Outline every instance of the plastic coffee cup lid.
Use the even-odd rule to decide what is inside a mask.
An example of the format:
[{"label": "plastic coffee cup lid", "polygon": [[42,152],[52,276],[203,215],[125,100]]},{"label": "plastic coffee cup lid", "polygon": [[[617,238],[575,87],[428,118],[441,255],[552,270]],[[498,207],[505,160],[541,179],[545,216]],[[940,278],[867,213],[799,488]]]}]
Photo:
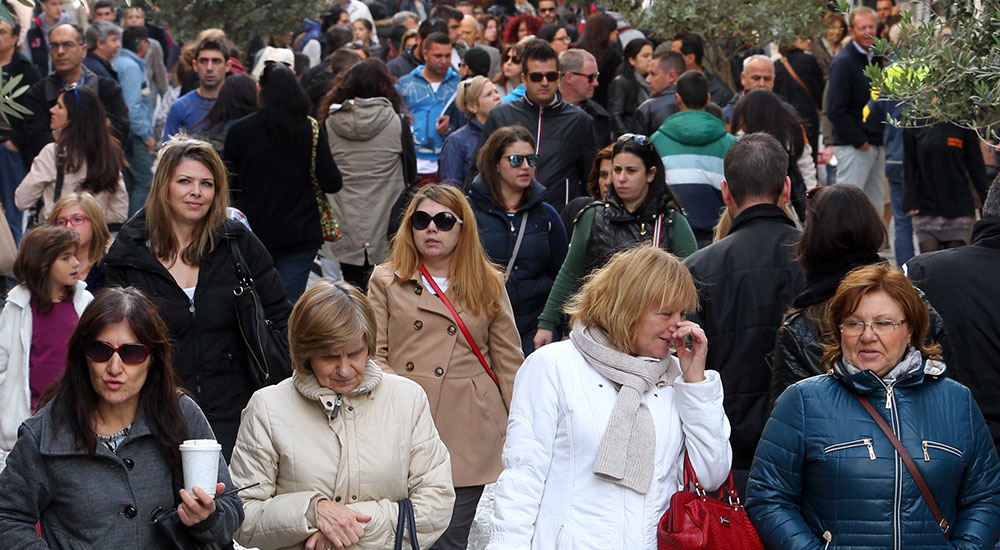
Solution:
[{"label": "plastic coffee cup lid", "polygon": [[180,445],[180,449],[185,450],[214,450],[221,449],[221,445],[216,440],[208,439],[194,439],[190,440],[186,440]]}]

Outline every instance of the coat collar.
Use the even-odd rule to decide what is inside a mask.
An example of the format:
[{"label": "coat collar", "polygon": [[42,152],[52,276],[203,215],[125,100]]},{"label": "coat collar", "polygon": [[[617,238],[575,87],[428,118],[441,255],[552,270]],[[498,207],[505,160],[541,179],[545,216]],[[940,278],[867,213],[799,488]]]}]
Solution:
[{"label": "coat collar", "polygon": [[[895,374],[894,387],[909,387],[916,386],[924,382],[927,376],[933,379],[943,376],[947,366],[941,361],[922,358],[918,350],[912,348],[890,374]],[[877,390],[884,390],[886,386],[885,381],[873,372],[869,370],[861,370],[847,363],[842,356],[835,360],[831,375],[850,389],[860,394],[867,394]]]},{"label": "coat collar", "polygon": [[[31,298],[31,294],[27,287],[22,285],[18,285],[8,293],[6,300],[11,303],[25,309],[29,307]],[[83,294],[87,287],[87,283],[82,280],[78,280],[74,287],[73,302],[75,307],[78,311],[82,311],[83,307],[82,298],[83,300]]]},{"label": "coat collar", "polygon": [[974,224],[971,244],[994,249],[1000,249],[1000,218],[990,217],[985,217]]},{"label": "coat collar", "polygon": [[[39,452],[43,455],[86,455],[88,451],[77,446],[73,435],[65,424],[57,426],[51,402],[43,408],[36,416],[41,418],[39,434]],[[133,441],[141,437],[150,436],[151,432],[147,424],[145,410],[141,398],[135,416],[131,425],[131,429],[123,444]],[[98,442],[94,453],[98,456],[104,456],[117,460],[117,456],[104,445]]]},{"label": "coat collar", "polygon": [[[470,198],[474,200],[476,204],[498,215],[505,216],[506,212],[495,200],[486,185],[481,174],[477,174],[472,183],[469,192]],[[529,193],[528,200],[518,208],[518,213],[523,212],[532,208],[543,201],[546,192],[546,188],[536,180],[532,179],[529,189]]]},{"label": "coat collar", "polygon": [[795,227],[795,224],[787,215],[784,210],[773,204],[759,204],[748,207],[738,214],[732,223],[730,234],[734,233],[740,229],[753,223],[758,220],[774,221]]},{"label": "coat collar", "polygon": [[[292,382],[297,391],[307,399],[317,401],[331,414],[336,398],[341,395],[333,390],[325,387],[320,384],[314,374],[310,373],[302,374],[295,370],[292,377]],[[384,373],[370,358],[365,365],[365,372],[358,387],[351,391],[346,396],[356,396],[365,395],[369,396],[382,380]]]}]

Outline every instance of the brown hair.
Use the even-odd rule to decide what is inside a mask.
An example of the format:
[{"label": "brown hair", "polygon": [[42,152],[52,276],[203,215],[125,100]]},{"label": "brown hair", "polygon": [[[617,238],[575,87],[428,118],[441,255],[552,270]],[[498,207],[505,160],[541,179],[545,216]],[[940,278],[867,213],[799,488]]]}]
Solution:
[{"label": "brown hair", "polygon": [[602,161],[606,160],[610,161],[613,156],[612,154],[615,144],[609,144],[601,150],[595,155],[587,183],[587,193],[596,200],[601,200],[604,198],[601,194],[599,181],[600,177],[600,166]]},{"label": "brown hair", "polygon": [[[71,228],[52,225],[40,225],[28,232],[21,241],[17,257],[13,266],[13,276],[30,290],[32,299],[36,300],[40,311],[48,311],[53,305],[49,291],[48,280],[53,263],[64,253],[71,250],[74,255],[79,242],[79,236]],[[74,287],[67,285],[64,291],[64,300],[72,299]]]},{"label": "brown hair", "polygon": [[[481,148],[476,160],[476,165],[484,182],[489,190],[492,197],[500,207],[505,209],[506,205],[501,192],[501,183],[497,168],[504,152],[510,145],[521,142],[527,142],[534,151],[537,144],[534,137],[525,127],[518,125],[500,127],[492,133]],[[530,186],[522,195],[521,203],[518,207],[526,201],[530,192]]]},{"label": "brown hair", "polygon": [[356,287],[344,281],[336,281],[324,278],[305,291],[293,308],[288,321],[289,347],[293,368],[301,374],[312,373],[310,359],[328,353],[332,349],[354,344],[355,339],[363,338],[366,344],[369,359],[375,356],[377,327],[374,311],[366,296]]},{"label": "brown hair", "polygon": [[475,315],[493,316],[500,310],[504,288],[500,270],[487,259],[481,245],[477,223],[471,207],[463,194],[456,187],[445,184],[431,184],[420,188],[411,199],[393,241],[388,263],[405,279],[415,274],[422,261],[414,240],[409,220],[422,202],[429,199],[450,209],[462,223],[452,230],[460,230],[460,235],[455,249],[449,276],[450,292]]},{"label": "brown hair", "polygon": [[[145,204],[150,249],[156,257],[172,263],[178,255],[183,262],[189,265],[198,265],[203,257],[215,247],[215,232],[222,228],[225,221],[229,192],[226,170],[219,155],[209,143],[189,137],[181,133],[163,144],[153,168],[154,173],[151,188]],[[195,228],[191,243],[182,250],[178,250],[179,246],[173,230],[173,215],[168,204],[169,188],[178,164],[187,159],[198,161],[209,170],[214,181],[215,194],[208,212]]]},{"label": "brown hair", "polygon": [[329,114],[331,104],[343,104],[352,99],[359,98],[387,98],[397,114],[402,112],[404,108],[403,100],[394,84],[394,79],[388,72],[385,64],[378,57],[364,60],[352,65],[348,70],[339,74],[330,90],[323,99],[318,115],[320,123],[324,123]]},{"label": "brown hair", "polygon": [[571,298],[565,310],[571,317],[571,323],[580,322],[585,326],[599,328],[607,333],[610,343],[615,349],[631,355],[635,353],[634,335],[642,316],[652,308],[665,307],[678,307],[688,310],[696,310],[698,303],[697,291],[691,274],[681,261],[665,250],[647,243],[615,254],[603,267],[588,275],[580,291]]},{"label": "brown hair", "polygon": [[926,304],[914,286],[901,270],[890,267],[887,263],[878,263],[857,268],[851,271],[844,277],[830,303],[828,316],[829,328],[821,364],[827,370],[831,370],[835,362],[843,355],[842,336],[838,329],[843,320],[854,312],[863,297],[873,292],[884,291],[899,305],[903,312],[904,319],[911,329],[910,345],[919,350],[924,359],[940,359],[941,347],[935,343],[925,343],[925,338],[929,325],[929,315]]},{"label": "brown hair", "polygon": [[93,195],[84,191],[80,191],[64,196],[56,202],[47,220],[48,225],[54,225],[61,211],[73,205],[79,205],[89,219],[92,229],[92,235],[88,253],[88,257],[91,267],[99,262],[107,252],[111,237],[102,208]]}]

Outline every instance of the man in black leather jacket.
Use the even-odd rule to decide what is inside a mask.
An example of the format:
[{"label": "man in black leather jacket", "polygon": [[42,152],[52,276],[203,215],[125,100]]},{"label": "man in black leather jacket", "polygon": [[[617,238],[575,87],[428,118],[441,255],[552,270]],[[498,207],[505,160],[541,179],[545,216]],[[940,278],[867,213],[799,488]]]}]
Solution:
[{"label": "man in black leather jacket", "polygon": [[795,257],[795,245],[800,233],[792,221],[778,205],[789,201],[790,181],[787,177],[788,154],[776,139],[761,132],[746,136],[731,146],[724,158],[723,198],[733,217],[730,233],[727,237],[689,256],[685,261],[699,287],[699,311],[689,317],[703,328],[710,343],[706,367],[720,372],[724,385],[726,413],[732,424],[733,472],[739,492],[744,488],[756,447],[769,414],[768,395],[770,370],[765,357],[773,348],[782,317],[804,284],[805,275]]},{"label": "man in black leather jacket", "polygon": [[685,62],[682,54],[672,51],[663,51],[655,54],[650,62],[649,71],[646,76],[646,80],[650,87],[651,97],[645,101],[639,106],[636,117],[639,131],[648,136],[652,135],[668,117],[679,110],[676,104],[676,81],[685,70]]},{"label": "man in black leather jacket", "polygon": [[476,151],[480,149],[493,131],[501,127],[518,124],[528,129],[537,139],[539,159],[535,174],[536,179],[548,189],[544,200],[559,210],[573,198],[583,195],[596,150],[592,118],[582,110],[565,102],[558,92],[557,54],[546,41],[535,39],[525,45],[522,60],[523,81],[526,89],[524,97],[493,108],[484,125]]}]

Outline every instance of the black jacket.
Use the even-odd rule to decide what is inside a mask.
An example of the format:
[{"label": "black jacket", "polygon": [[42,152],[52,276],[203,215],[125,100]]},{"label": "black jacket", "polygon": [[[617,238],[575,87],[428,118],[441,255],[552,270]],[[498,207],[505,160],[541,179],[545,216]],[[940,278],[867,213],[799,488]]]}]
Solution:
[{"label": "black jacket", "polygon": [[628,74],[619,74],[611,81],[608,98],[608,111],[611,115],[612,126],[615,138],[627,133],[639,133],[637,108],[649,97],[649,88],[639,81],[640,76],[633,70]]},{"label": "black jacket", "polygon": [[805,276],[796,258],[795,245],[800,233],[784,211],[772,204],[749,206],[734,218],[729,236],[692,254],[685,261],[699,288],[699,310],[689,318],[701,325],[710,343],[706,367],[720,372],[724,387],[724,408],[732,425],[733,469],[748,470],[769,412],[768,401],[770,369],[765,358],[773,348],[781,319],[804,284]]},{"label": "black jacket", "polygon": [[[13,141],[19,148],[26,166],[30,166],[33,160],[45,145],[53,141],[53,137],[50,127],[50,109],[56,103],[59,93],[64,87],[58,74],[52,73],[33,85],[23,96],[23,106],[31,110],[33,114],[21,119],[15,119],[13,125]],[[92,91],[96,92],[106,111],[111,124],[112,134],[124,145],[129,134],[129,126],[128,109],[119,84],[114,80],[97,75],[85,67],[81,67],[84,73],[84,86]]]},{"label": "black jacket", "polygon": [[591,99],[585,99],[578,107],[593,118],[594,124],[595,147],[598,150],[602,149],[613,142],[611,117],[607,110],[599,104]]},{"label": "black jacket", "polygon": [[[771,405],[791,385],[805,378],[826,373],[820,363],[824,352],[822,336],[818,325],[809,315],[806,308],[829,301],[833,296],[844,276],[854,268],[884,261],[875,253],[870,257],[842,258],[830,259],[841,264],[814,276],[807,277],[806,284],[783,321],[779,329],[771,361],[771,380],[770,401]],[[926,341],[945,344],[946,340],[944,322],[933,306],[927,303],[930,319],[930,324]]]},{"label": "black jacket", "polygon": [[99,76],[112,79],[118,82],[119,78],[118,75],[113,66],[110,62],[102,58],[95,51],[88,51],[82,62],[89,69]]},{"label": "black jacket", "polygon": [[144,211],[140,211],[124,225],[106,257],[108,283],[137,287],[149,295],[166,324],[173,346],[173,365],[185,388],[191,392],[209,420],[228,461],[233,449],[242,411],[254,390],[246,373],[246,352],[236,319],[233,290],[238,284],[227,238],[234,238],[249,268],[267,316],[282,332],[287,331],[287,321],[291,308],[278,274],[273,268],[271,257],[257,238],[240,223],[228,220],[216,236],[215,246],[201,262],[194,299],[190,300],[163,265],[156,259],[147,246],[148,233]]},{"label": "black jacket", "polygon": [[528,216],[524,233],[511,274],[506,283],[507,292],[511,302],[524,353],[528,354],[534,351],[533,339],[537,328],[538,317],[544,308],[549,292],[562,264],[568,249],[568,239],[566,231],[556,211],[541,199],[546,189],[533,180],[530,187],[530,196],[512,217],[494,200],[481,176],[477,176],[471,185],[468,197],[474,212],[484,250],[490,259],[502,269],[506,268],[514,249],[523,216]]},{"label": "black jacket", "polygon": [[652,136],[661,125],[672,115],[679,111],[676,102],[676,86],[672,85],[658,94],[651,97],[640,105],[636,116],[637,120],[637,131],[647,136]]},{"label": "black jacket", "polygon": [[[849,145],[860,148],[866,142],[872,145],[882,145],[882,123],[864,124],[862,113],[871,96],[871,82],[864,73],[864,69],[869,63],[867,56],[859,51],[854,42],[850,41],[837,55],[831,63],[826,95],[826,107],[825,112],[832,125],[833,131],[833,145]],[[880,59],[876,56],[872,62],[880,64]]]},{"label": "black jacket", "polygon": [[41,27],[42,24],[41,19],[45,15],[40,15],[33,18],[31,27],[28,30],[25,37],[25,42],[30,59],[37,69],[39,74],[44,76],[49,74],[51,66],[48,44],[48,39]]},{"label": "black jacket", "polygon": [[618,196],[613,186],[609,187],[606,197],[603,201],[595,201],[590,207],[595,208],[593,223],[587,245],[587,272],[589,273],[605,265],[615,253],[632,248],[653,236],[656,221],[662,214],[663,218],[658,246],[672,253],[677,254],[672,245],[670,232],[679,211],[678,205],[664,188],[657,188],[655,183],[647,192],[647,197],[632,213],[625,207],[623,202]]},{"label": "black jacket", "polygon": [[916,256],[906,264],[907,274],[941,315],[949,337],[943,344],[944,359],[949,366],[949,375],[969,387],[985,418],[996,446],[1000,448],[1000,331],[1000,310],[995,299],[1000,293],[1000,218],[988,217],[974,224],[971,245]]},{"label": "black jacket", "polygon": [[559,210],[571,199],[586,194],[585,187],[596,151],[593,128],[593,119],[582,110],[567,103],[557,94],[552,104],[544,108],[532,103],[528,96],[493,107],[484,125],[476,151],[476,155],[489,136],[498,128],[518,124],[529,130],[537,139],[540,158],[534,176],[547,190],[544,200]]},{"label": "black jacket", "polygon": [[702,70],[708,81],[708,90],[710,94],[710,102],[720,106],[726,105],[732,98],[735,93],[720,77],[707,70]]},{"label": "black jacket", "polygon": [[807,88],[803,88],[791,75],[781,61],[775,62],[775,68],[774,93],[786,99],[804,119],[807,138],[815,154],[818,149],[818,137],[820,126],[820,115],[825,81],[822,69],[814,56],[797,48],[788,51],[785,57],[793,70],[805,84]]},{"label": "black jacket", "polygon": [[[40,78],[37,68],[20,52],[15,51],[9,63],[0,67],[5,85],[14,76],[21,75],[22,78],[17,88],[24,86],[30,86],[38,82]],[[11,138],[11,129],[8,122],[0,120],[0,143]]]},{"label": "black jacket", "polygon": [[[311,132],[306,140],[297,144],[282,142],[269,134],[263,119],[263,110],[238,120],[228,131],[224,148],[224,158],[231,173],[230,186],[233,192],[233,204],[247,216],[251,228],[272,255],[284,252],[318,248],[324,243],[315,194],[311,181]],[[331,155],[324,125],[320,127],[316,149],[315,174],[319,187],[326,193],[337,193],[342,187],[342,176]]]},{"label": "black jacket", "polygon": [[399,56],[391,60],[387,64],[387,68],[390,74],[398,79],[409,73],[418,66],[424,64],[413,54],[414,48],[402,51]]},{"label": "black jacket", "polygon": [[988,182],[978,135],[974,130],[965,129],[950,123],[938,123],[930,126],[903,129],[903,166],[904,170],[903,211],[919,210],[920,216],[941,216],[947,218],[970,217],[975,215],[974,189],[980,200],[985,202]]}]

